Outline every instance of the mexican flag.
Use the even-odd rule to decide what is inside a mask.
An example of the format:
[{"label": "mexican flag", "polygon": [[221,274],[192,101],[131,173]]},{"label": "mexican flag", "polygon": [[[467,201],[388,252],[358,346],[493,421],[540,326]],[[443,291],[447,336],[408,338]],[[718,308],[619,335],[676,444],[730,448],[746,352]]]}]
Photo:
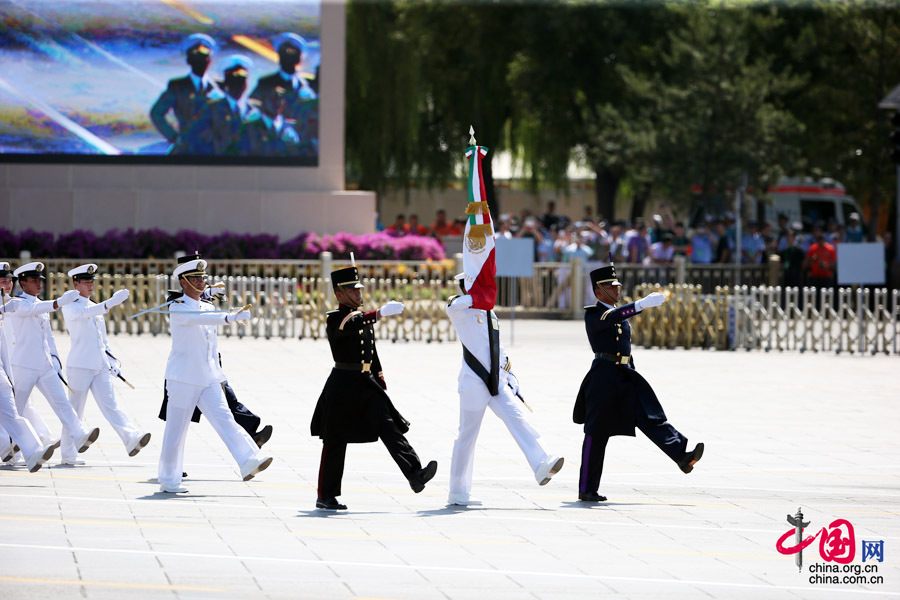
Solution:
[{"label": "mexican flag", "polygon": [[473,297],[473,308],[487,310],[492,310],[495,304],[497,291],[494,234],[489,210],[485,197],[482,167],[482,160],[488,152],[487,148],[475,145],[467,148],[465,155],[469,162],[468,201],[465,212],[468,216],[463,242],[463,265],[466,276],[464,282],[467,293]]}]

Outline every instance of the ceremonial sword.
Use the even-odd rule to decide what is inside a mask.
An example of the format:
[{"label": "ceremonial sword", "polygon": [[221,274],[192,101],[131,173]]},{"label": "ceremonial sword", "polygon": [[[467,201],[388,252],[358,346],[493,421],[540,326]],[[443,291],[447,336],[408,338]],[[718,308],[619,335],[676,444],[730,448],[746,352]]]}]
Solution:
[{"label": "ceremonial sword", "polygon": [[61,361],[58,356],[51,354],[51,358],[55,358],[59,364],[60,370],[53,369],[57,372],[56,373],[59,378],[70,392],[74,395],[76,393],[69,385],[61,373],[62,367]]},{"label": "ceremonial sword", "polygon": [[[120,374],[119,372],[116,376],[121,380],[133,390],[136,388]],[[105,353],[114,360],[121,366],[121,361],[118,359],[108,351],[105,350]]]}]

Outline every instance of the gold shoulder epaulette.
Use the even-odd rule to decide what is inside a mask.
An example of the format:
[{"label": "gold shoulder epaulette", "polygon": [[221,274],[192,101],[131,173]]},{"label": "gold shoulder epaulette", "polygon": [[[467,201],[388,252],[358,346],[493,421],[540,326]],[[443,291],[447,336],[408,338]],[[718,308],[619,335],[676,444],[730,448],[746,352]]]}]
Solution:
[{"label": "gold shoulder epaulette", "polygon": [[358,310],[350,313],[344,318],[339,326],[339,330],[342,331],[347,322],[356,316],[364,314]]},{"label": "gold shoulder epaulette", "polygon": [[601,320],[605,320],[608,315],[616,310],[617,309],[613,308],[608,310],[602,315]]},{"label": "gold shoulder epaulette", "polygon": [[460,297],[459,295],[452,295],[448,300],[448,301],[447,305],[450,306],[454,300]]}]

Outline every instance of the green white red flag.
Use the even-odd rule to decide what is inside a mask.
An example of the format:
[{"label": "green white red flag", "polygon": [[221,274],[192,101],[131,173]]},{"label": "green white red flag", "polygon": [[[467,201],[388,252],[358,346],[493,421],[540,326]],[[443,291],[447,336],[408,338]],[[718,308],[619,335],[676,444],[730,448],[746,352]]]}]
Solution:
[{"label": "green white red flag", "polygon": [[[489,148],[474,145],[467,148],[465,155],[469,162],[467,220],[463,243],[463,263],[465,275],[464,283],[467,293],[473,297],[473,308],[487,310],[494,309],[497,292],[494,233],[488,206],[486,201],[482,167],[482,161]],[[469,142],[474,143],[474,136]]]}]

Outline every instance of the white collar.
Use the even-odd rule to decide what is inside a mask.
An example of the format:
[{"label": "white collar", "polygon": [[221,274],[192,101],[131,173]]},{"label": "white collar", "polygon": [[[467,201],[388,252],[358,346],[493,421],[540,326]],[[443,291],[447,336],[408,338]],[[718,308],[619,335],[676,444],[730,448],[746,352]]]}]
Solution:
[{"label": "white collar", "polygon": [[28,294],[23,291],[22,292],[21,298],[25,300],[37,300],[37,296],[35,296]]}]

